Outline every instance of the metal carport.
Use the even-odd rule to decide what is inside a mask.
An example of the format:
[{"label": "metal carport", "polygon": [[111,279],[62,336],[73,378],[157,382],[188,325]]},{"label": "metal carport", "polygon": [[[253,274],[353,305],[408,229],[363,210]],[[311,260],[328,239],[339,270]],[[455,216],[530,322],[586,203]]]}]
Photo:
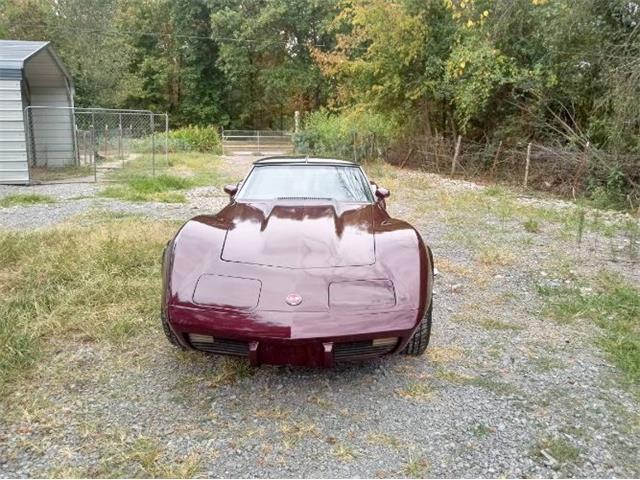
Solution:
[{"label": "metal carport", "polygon": [[[32,158],[45,158],[48,166],[64,166],[75,158],[75,144],[73,110],[69,108],[48,110],[46,115],[40,114],[36,108],[27,120],[23,111],[30,106],[73,107],[74,86],[70,76],[48,41],[38,41],[0,40],[0,184],[29,184],[29,151],[36,153]],[[45,133],[37,136],[37,141],[29,138],[27,121],[31,123],[31,132],[41,131]]]}]

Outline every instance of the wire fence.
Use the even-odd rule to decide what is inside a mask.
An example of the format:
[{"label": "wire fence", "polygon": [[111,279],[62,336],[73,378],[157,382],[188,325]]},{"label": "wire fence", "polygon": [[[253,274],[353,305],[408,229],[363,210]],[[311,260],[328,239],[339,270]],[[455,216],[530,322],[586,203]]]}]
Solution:
[{"label": "wire fence", "polygon": [[503,141],[480,143],[459,137],[455,139],[439,137],[422,139],[411,139],[395,144],[382,154],[394,164],[417,166],[454,177],[473,179],[481,178],[487,181],[515,184],[522,186],[551,191],[573,197],[589,188],[595,188],[599,185],[627,192],[630,207],[637,206],[640,201],[640,156],[599,150],[587,144],[583,146],[549,146],[534,142],[520,142],[510,143]]},{"label": "wire fence", "polygon": [[425,136],[421,137],[413,136],[393,141],[377,136],[373,133],[355,133],[349,137],[328,144],[314,145],[301,144],[296,137],[297,148],[304,153],[336,156],[359,162],[377,158],[381,158],[396,165],[423,169],[456,178],[511,184],[548,191],[569,197],[575,197],[588,190],[609,197],[607,201],[617,203],[619,207],[635,209],[640,205],[640,155],[603,151],[587,144],[583,146],[551,146],[533,142],[496,141],[483,143],[460,137]]},{"label": "wire fence", "polygon": [[90,108],[29,106],[24,110],[30,183],[93,182],[114,180],[115,172],[128,170],[153,175],[168,166],[168,115],[136,110],[117,110]]}]

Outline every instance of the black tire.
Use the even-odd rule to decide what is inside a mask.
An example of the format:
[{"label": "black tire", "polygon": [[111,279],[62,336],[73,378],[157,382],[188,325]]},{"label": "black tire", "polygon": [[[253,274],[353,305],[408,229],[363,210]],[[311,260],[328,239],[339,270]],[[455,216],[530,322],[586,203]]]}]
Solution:
[{"label": "black tire", "polygon": [[432,323],[432,305],[431,303],[422,320],[409,341],[402,353],[407,355],[416,356],[422,355],[426,350],[429,343]]},{"label": "black tire", "polygon": [[185,350],[184,346],[180,344],[174,333],[169,326],[163,311],[161,314],[161,321],[164,332],[169,342],[173,345],[181,349],[181,350]]}]

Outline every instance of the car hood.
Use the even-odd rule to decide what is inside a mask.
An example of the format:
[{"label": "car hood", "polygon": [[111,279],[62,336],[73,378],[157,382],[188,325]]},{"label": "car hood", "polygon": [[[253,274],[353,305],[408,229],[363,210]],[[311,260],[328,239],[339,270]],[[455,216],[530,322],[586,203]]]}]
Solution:
[{"label": "car hood", "polygon": [[375,248],[373,228],[373,204],[353,204],[315,200],[302,202],[281,202],[235,203],[226,208],[224,213],[227,230],[221,257],[225,261],[297,269],[329,267],[370,265],[375,263]]}]

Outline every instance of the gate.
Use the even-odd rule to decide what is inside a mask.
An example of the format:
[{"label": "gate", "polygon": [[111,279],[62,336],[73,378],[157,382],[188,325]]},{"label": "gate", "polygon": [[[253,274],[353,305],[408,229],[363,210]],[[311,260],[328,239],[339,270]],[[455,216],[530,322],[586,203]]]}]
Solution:
[{"label": "gate", "polygon": [[95,182],[115,178],[108,173],[127,168],[138,173],[155,175],[156,171],[168,165],[168,115],[148,111],[66,107],[30,106],[24,110],[26,145],[30,183]]},{"label": "gate", "polygon": [[222,130],[222,136],[223,154],[228,155],[277,155],[290,154],[294,151],[291,132],[279,130]]}]

